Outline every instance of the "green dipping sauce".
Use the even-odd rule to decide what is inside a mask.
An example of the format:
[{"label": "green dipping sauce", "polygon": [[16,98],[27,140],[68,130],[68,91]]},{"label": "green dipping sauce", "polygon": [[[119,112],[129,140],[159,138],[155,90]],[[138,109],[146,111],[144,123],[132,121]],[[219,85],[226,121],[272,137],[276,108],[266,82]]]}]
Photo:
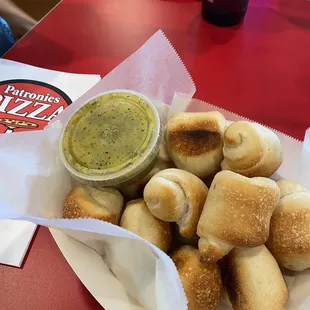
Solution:
[{"label": "green dipping sauce", "polygon": [[112,93],[104,94],[88,103],[81,108],[72,116],[65,129],[62,141],[62,147],[64,156],[69,165],[76,171],[85,175],[101,176],[116,173],[138,162],[144,152],[149,149],[156,133],[156,120],[154,112],[147,102],[142,98],[134,94],[123,92]]}]

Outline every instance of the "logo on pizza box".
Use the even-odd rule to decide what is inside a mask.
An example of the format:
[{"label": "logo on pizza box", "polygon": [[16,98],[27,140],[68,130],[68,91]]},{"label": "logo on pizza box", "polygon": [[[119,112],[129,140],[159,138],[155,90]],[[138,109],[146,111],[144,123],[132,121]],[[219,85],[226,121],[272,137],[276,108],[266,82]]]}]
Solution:
[{"label": "logo on pizza box", "polygon": [[21,131],[45,128],[48,123],[66,108],[73,101],[63,91],[56,87],[46,83],[32,80],[17,79],[13,80],[0,81],[0,133],[9,133]]}]

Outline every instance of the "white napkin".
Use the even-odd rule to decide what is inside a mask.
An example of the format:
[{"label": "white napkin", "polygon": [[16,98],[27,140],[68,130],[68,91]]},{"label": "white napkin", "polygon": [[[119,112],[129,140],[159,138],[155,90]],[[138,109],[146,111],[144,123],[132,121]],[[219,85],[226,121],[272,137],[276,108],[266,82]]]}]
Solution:
[{"label": "white napkin", "polygon": [[[86,75],[66,73],[43,69],[9,60],[0,59],[0,82],[10,80],[23,79],[39,81],[48,83],[62,90],[70,97],[72,101],[76,100],[80,96],[97,83],[100,79],[100,75]],[[30,222],[5,220],[0,220],[0,263],[20,267],[24,258],[33,235],[36,229],[36,225]],[[4,187],[0,188],[0,192],[4,200],[8,193],[11,193],[13,199],[23,199],[18,195],[19,189],[25,187],[25,180],[15,179],[5,184],[10,184],[11,188]],[[19,162],[23,162],[23,167],[29,172],[32,168],[31,161],[26,153],[16,155]],[[9,145],[4,142],[0,147],[0,160],[9,161],[10,151],[7,147]],[[7,181],[13,174],[2,174]],[[8,138],[15,138],[15,134],[9,137],[6,135],[3,137],[4,141]],[[34,151],[30,147],[29,151]],[[34,134],[34,140],[36,134]]]},{"label": "white napkin", "polygon": [[0,263],[20,267],[23,261],[25,255],[34,233],[36,229],[36,225],[30,222],[24,221],[4,220],[0,220]]}]

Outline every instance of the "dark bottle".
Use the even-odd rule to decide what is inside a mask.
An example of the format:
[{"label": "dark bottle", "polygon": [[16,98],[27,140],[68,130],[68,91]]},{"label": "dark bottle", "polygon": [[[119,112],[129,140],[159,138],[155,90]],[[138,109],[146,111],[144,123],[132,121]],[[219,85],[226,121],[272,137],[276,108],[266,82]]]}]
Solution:
[{"label": "dark bottle", "polygon": [[233,26],[238,24],[242,22],[244,17],[247,10],[249,0],[202,0],[202,14],[203,18],[209,22],[218,26]]}]

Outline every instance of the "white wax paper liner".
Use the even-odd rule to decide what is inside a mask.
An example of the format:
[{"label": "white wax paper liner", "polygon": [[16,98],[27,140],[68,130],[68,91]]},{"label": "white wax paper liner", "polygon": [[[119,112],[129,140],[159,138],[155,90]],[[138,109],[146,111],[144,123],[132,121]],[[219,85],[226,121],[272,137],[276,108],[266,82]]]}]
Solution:
[{"label": "white wax paper liner", "polygon": [[[274,129],[268,127],[263,124],[261,124],[270,129],[277,135],[280,140],[282,148],[283,154],[283,161],[280,167],[277,172],[273,177],[274,179],[284,178],[301,182],[300,165],[304,166],[310,163],[310,157],[303,156],[301,162],[301,154],[303,146],[302,142],[294,138]],[[241,120],[254,122],[247,118],[213,105],[209,103],[196,99],[192,99],[188,105],[187,110],[189,112],[200,112],[219,111],[224,115],[227,120],[232,121],[236,121]],[[310,183],[310,179],[308,179],[308,186]]]},{"label": "white wax paper liner", "polygon": [[[46,219],[26,216],[17,219],[30,221],[40,225],[60,229],[63,233],[56,231],[52,231],[57,240],[63,240],[67,238],[67,248],[61,242],[61,248],[65,257],[70,257],[69,262],[73,270],[77,272],[81,280],[105,309],[131,310],[146,309],[168,310],[175,309],[186,310],[186,301],[176,269],[170,258],[156,247],[134,234],[122,228],[103,221],[88,219],[69,220],[65,219]],[[107,266],[111,268],[116,277],[112,277]],[[130,296],[134,296],[141,302],[139,303]],[[73,261],[72,254],[78,255]],[[102,255],[107,265],[102,261]],[[75,253],[74,248],[79,248]],[[74,240],[67,237],[71,236]]]},{"label": "white wax paper liner", "polygon": [[161,30],[157,32],[139,49],[120,64],[108,74],[96,85],[67,108],[56,118],[53,121],[59,120],[63,123],[75,111],[89,99],[107,90],[120,89],[127,89],[136,91],[145,95],[155,101],[171,105],[175,93],[183,93],[182,96],[185,102],[185,98],[190,101],[196,90],[195,85],[185,66],[173,47]]},{"label": "white wax paper liner", "polygon": [[[299,175],[299,182],[304,186],[310,191],[310,128],[308,128],[305,135],[302,152],[300,164]],[[309,308],[310,310],[310,305]]]}]

